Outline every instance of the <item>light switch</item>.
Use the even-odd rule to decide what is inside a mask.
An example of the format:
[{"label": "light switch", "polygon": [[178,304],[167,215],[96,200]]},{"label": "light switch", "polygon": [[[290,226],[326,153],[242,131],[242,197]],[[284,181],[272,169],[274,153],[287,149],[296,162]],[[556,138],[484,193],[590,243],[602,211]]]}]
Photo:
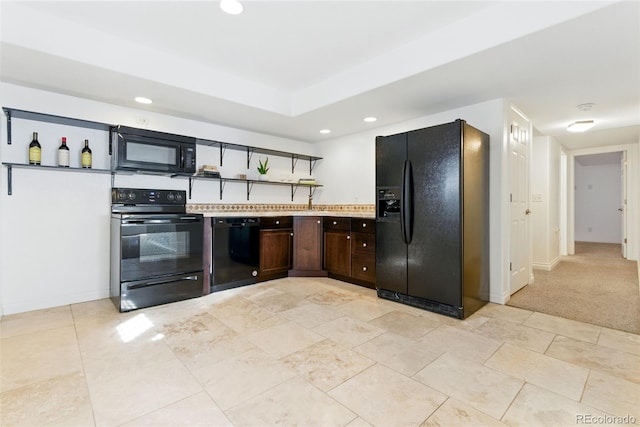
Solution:
[{"label": "light switch", "polygon": [[535,202],[542,202],[543,200],[543,195],[540,193],[536,193],[532,194],[532,201]]}]

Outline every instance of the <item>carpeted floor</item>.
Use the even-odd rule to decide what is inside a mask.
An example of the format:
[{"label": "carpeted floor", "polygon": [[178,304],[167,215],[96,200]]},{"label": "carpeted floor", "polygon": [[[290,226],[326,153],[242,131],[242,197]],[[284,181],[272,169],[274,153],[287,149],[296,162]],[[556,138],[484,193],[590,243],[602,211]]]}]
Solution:
[{"label": "carpeted floor", "polygon": [[534,284],[528,285],[513,295],[507,305],[589,323],[619,330],[640,334],[640,298],[637,263],[621,258],[620,244],[611,244],[576,242],[576,254],[564,258],[552,271],[534,270]]}]

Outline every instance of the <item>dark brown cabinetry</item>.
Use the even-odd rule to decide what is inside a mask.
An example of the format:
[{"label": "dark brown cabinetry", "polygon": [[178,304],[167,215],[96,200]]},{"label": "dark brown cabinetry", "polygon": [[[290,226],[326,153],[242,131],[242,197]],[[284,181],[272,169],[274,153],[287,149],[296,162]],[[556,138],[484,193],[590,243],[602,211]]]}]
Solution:
[{"label": "dark brown cabinetry", "polygon": [[292,265],[293,233],[293,217],[264,217],[261,219],[260,242],[260,271],[258,277],[259,282],[287,276],[288,272]]},{"label": "dark brown cabinetry", "polygon": [[365,283],[359,283],[375,289],[375,280],[376,276],[375,267],[375,253],[376,255],[375,243],[376,239],[375,234],[375,220],[369,219],[351,218],[352,239],[351,264],[351,276],[356,280],[364,282]]},{"label": "dark brown cabinetry", "polygon": [[351,245],[350,218],[336,217],[326,217],[323,222],[324,234],[324,268],[330,274],[349,276],[351,275]]},{"label": "dark brown cabinetry", "polygon": [[336,217],[326,217],[324,221],[324,267],[330,277],[369,287],[375,289],[375,220],[367,219]]},{"label": "dark brown cabinetry", "polygon": [[323,250],[322,220],[320,217],[308,216],[302,216],[298,217],[294,217],[293,224],[294,233],[293,240],[294,253],[293,254],[293,264],[292,268],[289,272],[289,276],[325,276],[327,275],[323,268]]}]

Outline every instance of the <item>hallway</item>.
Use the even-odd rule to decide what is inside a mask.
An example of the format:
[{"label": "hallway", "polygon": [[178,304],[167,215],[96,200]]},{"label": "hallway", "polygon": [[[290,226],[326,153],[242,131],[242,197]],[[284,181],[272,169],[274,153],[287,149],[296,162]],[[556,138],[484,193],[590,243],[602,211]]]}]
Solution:
[{"label": "hallway", "polygon": [[513,295],[507,304],[512,306],[633,333],[640,334],[640,295],[638,281],[637,262],[622,259],[619,244],[576,242],[575,255],[563,257],[561,262],[552,271],[534,270],[535,281]]}]

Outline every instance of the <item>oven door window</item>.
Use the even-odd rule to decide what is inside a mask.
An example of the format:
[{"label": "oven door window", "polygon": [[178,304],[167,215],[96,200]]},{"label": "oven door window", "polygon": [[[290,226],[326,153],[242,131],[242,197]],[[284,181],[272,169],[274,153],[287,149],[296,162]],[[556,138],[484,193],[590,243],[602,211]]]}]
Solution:
[{"label": "oven door window", "polygon": [[202,223],[199,228],[187,225],[145,225],[126,227],[121,237],[121,281],[127,281],[139,280],[149,277],[193,272],[202,270]]}]

